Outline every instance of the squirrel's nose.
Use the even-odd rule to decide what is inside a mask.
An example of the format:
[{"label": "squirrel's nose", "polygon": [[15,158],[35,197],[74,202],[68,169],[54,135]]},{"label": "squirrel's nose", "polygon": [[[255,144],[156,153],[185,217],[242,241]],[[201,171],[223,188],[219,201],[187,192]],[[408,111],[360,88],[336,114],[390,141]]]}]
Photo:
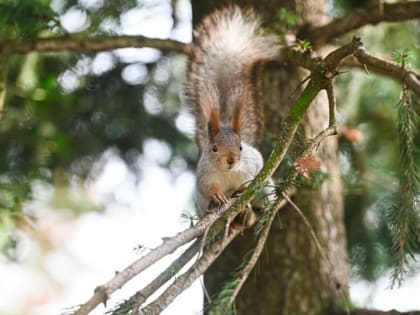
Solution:
[{"label": "squirrel's nose", "polygon": [[230,157],[227,159],[227,163],[230,165],[234,164],[235,161],[234,158]]}]

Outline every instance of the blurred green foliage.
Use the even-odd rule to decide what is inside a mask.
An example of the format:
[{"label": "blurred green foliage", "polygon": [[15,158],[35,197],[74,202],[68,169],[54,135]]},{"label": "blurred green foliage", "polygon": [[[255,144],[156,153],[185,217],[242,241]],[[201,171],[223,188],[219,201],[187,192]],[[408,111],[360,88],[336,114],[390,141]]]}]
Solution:
[{"label": "blurred green foliage", "polygon": [[[343,139],[340,143],[340,154],[346,193],[345,198],[346,220],[349,254],[353,274],[368,280],[374,280],[393,264],[392,243],[388,210],[395,205],[399,189],[400,174],[405,171],[400,168],[400,158],[398,124],[398,113],[402,88],[400,84],[388,78],[352,69],[337,78],[339,114],[342,124],[359,129],[363,136],[363,142],[359,144],[350,142]],[[386,58],[406,67],[420,68],[420,24],[414,21],[395,24],[385,24],[378,26],[367,26],[355,32],[361,37],[364,44],[372,54]],[[354,1],[338,0],[335,7],[342,15],[354,8],[372,5],[370,1]],[[414,141],[415,147],[420,148],[420,135],[417,130]],[[416,162],[420,161],[420,152],[416,151]],[[413,104],[416,112],[420,113],[418,105]],[[342,38],[343,42],[349,38],[350,34]],[[414,253],[419,253],[418,247]]]},{"label": "blurred green foliage", "polygon": [[[179,110],[181,85],[179,65],[184,63],[184,58],[160,54],[156,62],[142,63],[138,61],[127,61],[115,52],[101,53],[107,60],[106,66],[98,65],[99,69],[94,70],[94,64],[100,56],[96,54],[70,54],[66,53],[14,55],[9,65],[7,99],[0,120],[0,236],[0,250],[7,256],[13,256],[12,249],[16,247],[13,228],[20,224],[19,215],[25,202],[34,198],[34,183],[44,183],[57,188],[68,186],[74,177],[82,179],[99,174],[92,174],[94,165],[98,163],[103,153],[110,149],[121,157],[140,179],[141,175],[137,162],[143,151],[143,142],[148,139],[157,139],[167,144],[171,149],[171,158],[166,163],[167,167],[175,159],[182,159],[193,166],[196,152],[192,141],[175,126]],[[33,38],[39,36],[56,36],[67,32],[59,25],[59,14],[50,9],[50,0],[0,1],[0,41],[12,38]],[[59,10],[63,14],[68,10],[76,9],[89,13],[90,27],[80,35],[85,36],[102,32],[99,22],[109,18],[118,21],[119,16],[130,9],[142,7],[135,1],[105,1],[100,7],[86,8],[76,1],[62,1]],[[125,79],[124,72],[131,66],[134,79]],[[90,210],[89,206],[84,209],[72,209],[79,211]],[[145,100],[152,109],[146,109]]]},{"label": "blurred green foliage", "polygon": [[2,0],[0,3],[0,22],[1,28],[0,35],[0,39],[11,38],[32,38],[37,37],[40,32],[47,29],[57,17],[50,7],[50,0],[39,0],[35,1],[29,0],[21,0],[17,1],[11,0]]}]

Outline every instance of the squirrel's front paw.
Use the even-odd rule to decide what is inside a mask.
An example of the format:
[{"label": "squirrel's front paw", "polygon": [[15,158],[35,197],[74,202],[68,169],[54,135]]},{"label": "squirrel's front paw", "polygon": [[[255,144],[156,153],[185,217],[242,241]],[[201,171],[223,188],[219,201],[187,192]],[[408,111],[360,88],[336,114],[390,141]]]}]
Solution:
[{"label": "squirrel's front paw", "polygon": [[210,198],[210,204],[209,202],[208,210],[211,210],[217,207],[218,208],[220,208],[223,204],[228,203],[228,199],[226,197],[223,193],[214,193]]}]

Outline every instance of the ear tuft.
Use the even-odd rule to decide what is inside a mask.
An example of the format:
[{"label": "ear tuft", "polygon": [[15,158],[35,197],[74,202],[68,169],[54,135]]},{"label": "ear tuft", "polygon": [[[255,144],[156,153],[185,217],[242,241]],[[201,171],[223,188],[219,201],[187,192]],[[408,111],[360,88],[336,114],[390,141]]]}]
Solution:
[{"label": "ear tuft", "polygon": [[209,87],[200,93],[200,106],[201,108],[208,127],[208,134],[211,141],[213,141],[215,135],[219,132],[220,128],[219,99],[218,91],[213,88]]},{"label": "ear tuft", "polygon": [[247,90],[244,86],[240,86],[232,93],[231,102],[232,103],[234,107],[232,119],[232,129],[236,134],[240,135],[241,133],[241,128],[242,118],[246,101],[248,97],[247,96],[248,91]]}]

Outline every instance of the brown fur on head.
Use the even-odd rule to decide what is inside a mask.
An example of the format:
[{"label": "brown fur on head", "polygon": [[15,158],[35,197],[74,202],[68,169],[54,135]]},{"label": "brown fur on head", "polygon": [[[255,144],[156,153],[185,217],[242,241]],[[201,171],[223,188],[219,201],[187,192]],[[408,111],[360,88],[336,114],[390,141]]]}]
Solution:
[{"label": "brown fur on head", "polygon": [[207,122],[208,134],[210,141],[213,141],[215,135],[219,133],[220,127],[220,122],[219,99],[219,95],[218,91],[214,88],[210,87],[205,87],[207,88],[200,93],[200,106],[206,122]]},{"label": "brown fur on head", "polygon": [[241,130],[243,113],[244,109],[245,103],[250,97],[249,92],[248,94],[249,89],[244,85],[240,85],[232,91],[228,102],[234,106],[232,118],[232,129],[236,134],[241,135]]},{"label": "brown fur on head", "polygon": [[241,140],[239,134],[235,133],[231,128],[227,127],[221,127],[218,133],[214,135],[213,139],[210,138],[209,144],[207,149],[212,161],[215,161],[222,169],[227,171],[235,168],[240,160],[242,147],[241,146]]},{"label": "brown fur on head", "polygon": [[201,107],[208,126],[208,132],[209,142],[207,150],[213,161],[220,165],[223,170],[231,170],[237,165],[240,159],[242,147],[241,144],[241,130],[243,109],[247,96],[246,94],[247,90],[242,84],[233,90],[228,101],[233,107],[231,127],[221,127],[219,105],[219,92],[213,88],[207,88],[205,93],[201,93]]}]

